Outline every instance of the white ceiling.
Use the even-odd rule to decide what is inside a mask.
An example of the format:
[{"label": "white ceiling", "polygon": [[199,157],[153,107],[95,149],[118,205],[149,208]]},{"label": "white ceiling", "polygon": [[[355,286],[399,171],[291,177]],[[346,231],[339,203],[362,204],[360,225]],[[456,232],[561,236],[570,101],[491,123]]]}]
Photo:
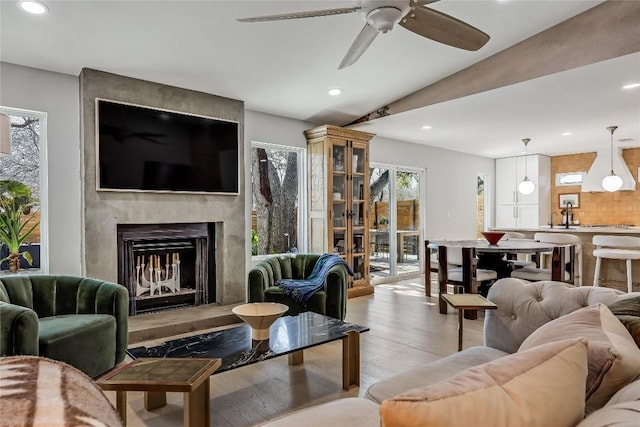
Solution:
[{"label": "white ceiling", "polygon": [[[250,24],[235,22],[241,17],[352,6],[359,1],[46,1],[51,11],[45,16],[31,16],[21,12],[13,0],[0,1],[0,59],[6,62],[75,75],[86,67],[243,100],[247,109],[318,123],[342,125],[445,77],[602,2],[573,0],[504,1],[490,0],[461,1],[443,0],[430,6],[471,24],[491,35],[490,43],[475,53],[438,44],[399,27],[388,34],[381,35],[354,66],[338,71],[337,66],[364,24],[359,14]],[[632,145],[640,145],[640,90],[621,92],[620,85],[640,78],[640,56],[633,55],[369,122],[362,128],[379,135],[492,157],[518,154],[520,138],[531,137],[530,151],[550,154],[589,151],[608,144],[607,125],[620,125],[616,138],[633,138]],[[331,98],[326,91],[334,86],[344,89],[343,95]],[[574,131],[574,136],[561,138],[557,135],[566,130]],[[428,132],[419,128],[427,123],[434,127]]]}]

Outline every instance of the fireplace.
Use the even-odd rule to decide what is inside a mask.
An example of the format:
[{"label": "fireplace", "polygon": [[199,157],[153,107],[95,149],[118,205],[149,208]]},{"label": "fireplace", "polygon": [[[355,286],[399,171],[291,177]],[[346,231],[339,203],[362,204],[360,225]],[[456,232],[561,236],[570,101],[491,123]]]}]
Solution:
[{"label": "fireplace", "polygon": [[118,266],[118,281],[128,287],[130,299],[129,314],[133,315],[160,310],[211,303],[215,301],[215,260],[214,223],[173,223],[169,224],[117,224]]}]

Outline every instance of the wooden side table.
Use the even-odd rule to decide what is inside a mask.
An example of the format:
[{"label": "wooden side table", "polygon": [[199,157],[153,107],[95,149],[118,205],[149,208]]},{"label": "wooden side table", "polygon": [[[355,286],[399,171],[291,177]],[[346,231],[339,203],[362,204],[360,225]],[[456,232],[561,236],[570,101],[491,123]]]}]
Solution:
[{"label": "wooden side table", "polygon": [[221,364],[221,359],[199,358],[139,358],[127,364],[112,370],[97,380],[97,384],[104,390],[116,391],[116,408],[126,426],[126,391],[145,391],[145,408],[149,410],[158,408],[166,405],[166,392],[184,392],[184,426],[210,426],[210,377]]},{"label": "wooden side table", "polygon": [[478,294],[441,294],[442,299],[454,308],[458,309],[458,351],[462,351],[463,329],[464,310],[497,309],[497,305]]}]

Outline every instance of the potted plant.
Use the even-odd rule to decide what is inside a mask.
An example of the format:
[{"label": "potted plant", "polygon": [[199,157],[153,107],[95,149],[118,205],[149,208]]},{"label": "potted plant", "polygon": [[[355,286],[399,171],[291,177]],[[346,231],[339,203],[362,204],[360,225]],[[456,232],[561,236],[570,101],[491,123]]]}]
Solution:
[{"label": "potted plant", "polygon": [[31,254],[26,251],[20,252],[21,245],[25,240],[38,226],[38,222],[28,227],[29,222],[35,214],[25,215],[25,212],[31,212],[31,208],[38,203],[31,196],[31,189],[23,183],[13,180],[0,181],[0,243],[7,246],[9,254],[6,258],[0,259],[0,263],[7,260],[10,272],[18,272],[20,268],[20,258],[23,258],[31,265],[33,261]]}]

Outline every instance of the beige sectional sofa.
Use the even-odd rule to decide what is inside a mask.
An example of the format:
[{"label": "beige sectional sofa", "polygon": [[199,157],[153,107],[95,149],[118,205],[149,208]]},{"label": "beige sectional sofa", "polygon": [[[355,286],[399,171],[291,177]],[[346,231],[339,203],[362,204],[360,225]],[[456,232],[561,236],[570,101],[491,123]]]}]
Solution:
[{"label": "beige sectional sofa", "polygon": [[[489,298],[498,305],[498,310],[486,311],[484,325],[484,346],[473,347],[380,381],[369,387],[362,398],[346,398],[302,410],[267,423],[268,427],[345,425],[358,426],[462,425],[473,421],[473,425],[578,425],[582,427],[609,426],[640,426],[640,350],[637,342],[608,307],[614,308],[624,299],[627,306],[632,301],[640,303],[640,293],[627,294],[607,288],[576,287],[563,283],[546,281],[531,283],[512,278],[496,281],[489,293]],[[612,343],[613,348],[598,347],[602,340]],[[568,414],[563,421],[557,416],[561,413]],[[592,321],[597,324],[594,329],[587,325]]]}]

